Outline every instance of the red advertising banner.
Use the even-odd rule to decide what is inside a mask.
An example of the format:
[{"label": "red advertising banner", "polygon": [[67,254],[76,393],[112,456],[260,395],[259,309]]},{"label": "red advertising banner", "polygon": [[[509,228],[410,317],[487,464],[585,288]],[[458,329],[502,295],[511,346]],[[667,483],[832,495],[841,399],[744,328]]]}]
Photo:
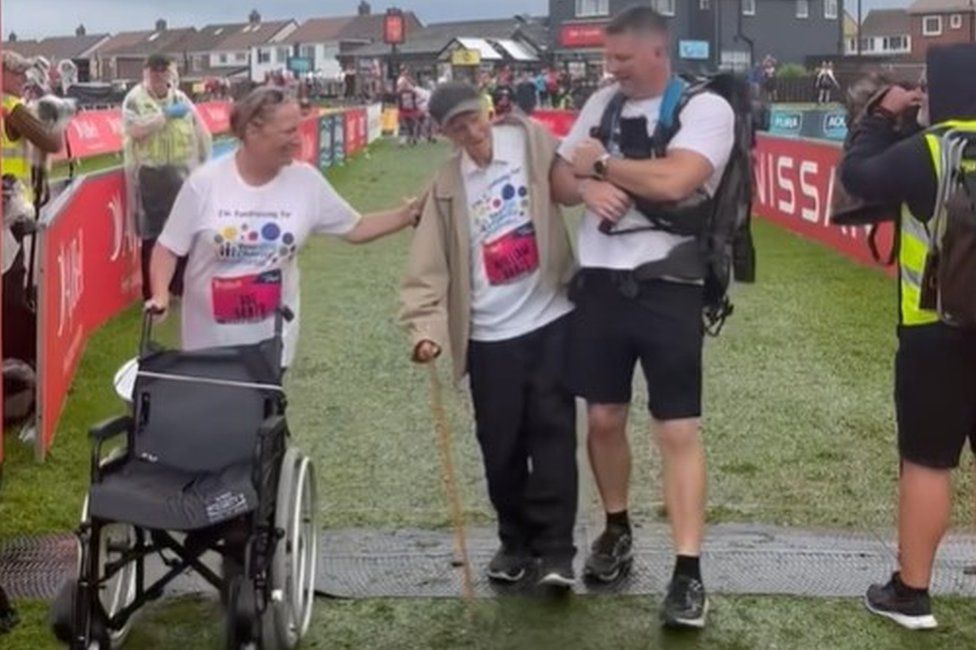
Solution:
[{"label": "red advertising banner", "polygon": [[531,115],[532,119],[542,124],[548,128],[552,134],[558,138],[562,138],[569,134],[578,114],[574,111],[562,110],[536,110]]},{"label": "red advertising banner", "polygon": [[[755,156],[755,186],[754,213],[805,237],[820,242],[861,263],[876,266],[867,243],[868,227],[839,227],[829,224],[829,211],[835,186],[835,171],[840,159],[841,149],[839,145],[826,142],[775,137],[759,134]],[[893,238],[893,226],[887,223],[879,233],[878,245],[883,253],[891,249]]]},{"label": "red advertising banner", "polygon": [[[104,154],[121,152],[123,144],[123,129],[121,109],[85,111],[78,114],[71,121],[66,132],[66,136],[71,146],[72,154],[75,158],[84,158]],[[212,134],[221,134],[230,130],[230,116],[231,104],[217,101],[197,105],[200,116]],[[53,157],[57,159],[65,159],[68,153],[64,150]]]},{"label": "red advertising banner", "polygon": [[603,47],[605,40],[605,22],[599,23],[586,23],[565,25],[561,28],[559,42],[562,47],[567,48],[594,47]]},{"label": "red advertising banner", "polygon": [[301,140],[301,148],[296,158],[317,167],[319,162],[319,126],[317,117],[312,117],[302,121],[299,127],[299,132]]},{"label": "red advertising banner", "polygon": [[366,108],[361,109],[355,109],[355,111],[357,122],[357,135],[359,150],[364,149],[368,143],[368,120]]},{"label": "red advertising banner", "polygon": [[350,110],[343,113],[343,122],[344,134],[345,152],[347,159],[358,150],[358,132],[357,121],[354,112]]},{"label": "red advertising banner", "polygon": [[197,104],[196,107],[201,118],[206,125],[211,134],[221,134],[230,131],[230,121],[231,103],[215,101]]},{"label": "red advertising banner", "polygon": [[41,379],[38,394],[38,430],[36,454],[42,460],[51,445],[74,374],[88,338],[105,322],[133,303],[140,291],[139,243],[126,213],[123,173],[116,170],[102,174],[85,177],[69,188],[52,207],[52,216],[42,224],[39,253],[40,269],[38,287],[38,375]]},{"label": "red advertising banner", "polygon": [[[72,155],[77,158],[83,158],[110,153],[116,153],[122,151],[123,133],[121,110],[100,110],[98,111],[86,111],[78,114],[70,122],[66,132],[66,137],[71,147]],[[62,151],[56,158],[66,158],[66,151]]]}]

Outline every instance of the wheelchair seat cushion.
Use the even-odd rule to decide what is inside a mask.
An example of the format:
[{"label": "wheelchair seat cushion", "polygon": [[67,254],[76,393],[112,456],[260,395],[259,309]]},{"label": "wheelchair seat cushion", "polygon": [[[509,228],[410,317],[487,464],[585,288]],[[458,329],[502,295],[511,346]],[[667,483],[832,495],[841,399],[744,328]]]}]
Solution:
[{"label": "wheelchair seat cushion", "polygon": [[105,474],[100,482],[90,485],[90,516],[107,520],[129,523],[144,528],[177,531],[197,530],[218,524],[254,510],[257,505],[257,495],[251,479],[252,464],[248,463],[232,465],[215,473],[191,473],[138,459],[134,459]]}]

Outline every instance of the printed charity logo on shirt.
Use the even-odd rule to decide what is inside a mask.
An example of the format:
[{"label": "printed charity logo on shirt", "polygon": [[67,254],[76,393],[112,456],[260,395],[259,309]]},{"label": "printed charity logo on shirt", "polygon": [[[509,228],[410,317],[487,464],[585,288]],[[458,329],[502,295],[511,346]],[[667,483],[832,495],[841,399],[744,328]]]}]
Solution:
[{"label": "printed charity logo on shirt", "polygon": [[278,223],[293,215],[286,211],[267,213],[252,213],[237,211],[220,210],[217,216],[224,220],[229,219],[232,223],[219,225],[214,235],[214,243],[217,260],[228,262],[246,262],[258,265],[271,265],[293,258],[297,252],[297,237],[288,224]]},{"label": "printed charity logo on shirt", "polygon": [[277,269],[271,271],[234,277],[217,277],[212,279],[211,284],[214,319],[219,324],[237,324],[262,322],[271,316],[281,303],[282,289],[282,278],[281,271]]},{"label": "printed charity logo on shirt", "polygon": [[471,205],[471,215],[475,240],[480,243],[492,238],[502,232],[517,226],[529,220],[529,195],[528,188],[518,180],[523,178],[521,166],[505,174],[491,184]]},{"label": "printed charity logo on shirt", "polygon": [[514,282],[536,271],[539,265],[539,256],[534,226],[531,222],[525,224],[483,245],[482,249],[486,275],[490,285],[495,286]]}]

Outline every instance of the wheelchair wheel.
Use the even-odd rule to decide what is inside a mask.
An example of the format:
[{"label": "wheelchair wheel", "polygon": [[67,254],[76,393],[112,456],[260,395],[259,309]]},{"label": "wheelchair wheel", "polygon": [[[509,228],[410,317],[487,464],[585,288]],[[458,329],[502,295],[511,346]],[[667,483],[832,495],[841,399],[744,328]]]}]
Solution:
[{"label": "wheelchair wheel", "polygon": [[[99,598],[105,613],[110,619],[132,603],[136,599],[137,583],[137,571],[136,562],[132,561],[120,568],[99,590]],[[98,566],[101,579],[105,565],[118,561],[124,553],[136,547],[138,543],[136,529],[129,524],[113,523],[104,526],[100,529]],[[133,618],[131,616],[121,628],[108,630],[111,647],[118,648],[123,644],[131,629]],[[88,498],[86,497],[82,510],[82,523],[88,519]],[[79,577],[83,569],[80,564],[82,555],[79,541]]]},{"label": "wheelchair wheel", "polygon": [[294,648],[307,631],[310,624],[314,601],[314,590],[317,556],[317,489],[313,464],[294,447],[286,451],[280,472],[276,505],[275,526],[285,532],[279,543],[273,559],[271,574],[273,618],[278,647],[288,649]]}]

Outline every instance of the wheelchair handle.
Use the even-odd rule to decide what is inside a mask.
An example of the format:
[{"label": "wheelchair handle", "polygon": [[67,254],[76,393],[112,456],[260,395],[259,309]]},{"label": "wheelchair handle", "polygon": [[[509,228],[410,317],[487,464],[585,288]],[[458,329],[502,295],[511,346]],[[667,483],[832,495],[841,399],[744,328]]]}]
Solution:
[{"label": "wheelchair handle", "polygon": [[[143,315],[142,328],[139,346],[139,358],[143,358],[147,355],[152,339],[152,332],[154,317],[161,315],[166,312],[155,305],[151,305],[143,310]],[[294,318],[294,312],[288,307],[284,305],[280,305],[275,311],[275,321],[274,330],[275,336],[283,347],[283,328],[285,322],[291,322]]]}]

